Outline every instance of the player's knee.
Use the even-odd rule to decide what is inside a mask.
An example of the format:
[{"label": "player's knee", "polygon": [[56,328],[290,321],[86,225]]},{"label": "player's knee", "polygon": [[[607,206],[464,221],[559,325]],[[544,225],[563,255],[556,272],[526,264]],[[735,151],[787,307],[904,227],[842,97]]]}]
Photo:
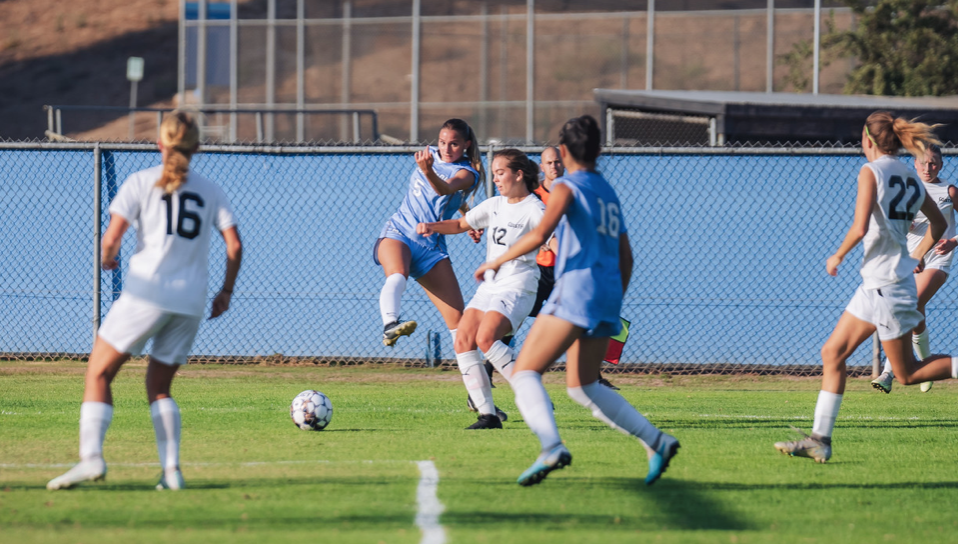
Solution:
[{"label": "player's knee", "polygon": [[473,345],[473,339],[468,335],[462,333],[465,331],[458,331],[454,344],[454,349],[456,353],[464,353],[470,351],[474,349]]},{"label": "player's knee", "polygon": [[479,331],[476,338],[476,342],[480,350],[482,350],[484,353],[489,351],[494,343],[498,340],[493,333],[483,331]]},{"label": "player's knee", "polygon": [[913,385],[918,382],[914,379],[912,375],[908,374],[902,374],[896,373],[895,378],[900,384],[904,386]]},{"label": "player's knee", "polygon": [[845,358],[845,351],[841,345],[827,342],[821,349],[820,353],[823,363],[827,367],[833,367],[838,365],[839,363],[843,363]]}]

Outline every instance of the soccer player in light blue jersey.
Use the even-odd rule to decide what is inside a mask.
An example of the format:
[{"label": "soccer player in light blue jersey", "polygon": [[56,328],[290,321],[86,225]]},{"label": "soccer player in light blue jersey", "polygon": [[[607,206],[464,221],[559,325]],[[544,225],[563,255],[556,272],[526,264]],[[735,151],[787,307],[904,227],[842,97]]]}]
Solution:
[{"label": "soccer player in light blue jersey", "polygon": [[415,154],[417,167],[410,177],[409,189],[398,211],[389,218],[382,230],[374,251],[375,262],[383,267],[386,278],[380,297],[380,309],[384,327],[383,342],[385,346],[393,346],[399,337],[409,335],[416,329],[417,323],[411,320],[401,322],[400,315],[401,298],[410,275],[417,280],[440,312],[455,342],[455,333],[464,310],[463,298],[448,255],[444,235],[428,237],[416,233],[417,224],[449,220],[457,211],[466,212],[469,198],[478,186],[483,174],[477,139],[471,127],[462,119],[451,119],[442,124],[436,148],[429,147]]},{"label": "soccer player in light blue jersey", "polygon": [[598,383],[600,366],[611,336],[618,334],[621,328],[620,313],[623,296],[631,276],[633,258],[618,198],[614,190],[596,169],[601,139],[600,131],[594,118],[587,115],[567,121],[560,132],[560,155],[568,173],[554,181],[544,216],[538,227],[518,241],[504,254],[480,267],[475,274],[480,281],[488,270],[497,270],[506,262],[539,247],[558,229],[558,249],[555,270],[555,287],[532,327],[518,356],[510,383],[516,394],[516,403],[525,421],[541,441],[542,453],[517,481],[524,486],[540,483],[552,470],[563,468],[571,463],[571,455],[559,436],[550,399],[542,383],[542,375],[564,352],[567,357],[567,392],[572,399],[590,410],[595,417],[617,430],[637,438],[647,450],[649,465],[646,484],[653,484],[666,469],[679,448],[679,441],[655,427],[615,391]]}]

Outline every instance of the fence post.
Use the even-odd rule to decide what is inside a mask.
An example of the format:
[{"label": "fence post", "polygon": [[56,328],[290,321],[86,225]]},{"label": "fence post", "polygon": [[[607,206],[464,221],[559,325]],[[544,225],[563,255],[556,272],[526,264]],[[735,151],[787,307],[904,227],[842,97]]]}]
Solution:
[{"label": "fence post", "polygon": [[100,144],[96,143],[93,150],[94,160],[94,193],[93,204],[94,208],[93,227],[94,233],[93,240],[94,244],[93,253],[93,337],[95,341],[101,318],[100,312],[101,308],[101,223],[102,219],[101,204],[102,170]]},{"label": "fence post", "polygon": [[774,14],[775,4],[774,0],[768,0],[767,15],[767,44],[766,67],[766,92],[770,93],[774,91]]},{"label": "fence post", "polygon": [[814,9],[814,38],[813,61],[813,94],[819,94],[819,82],[820,60],[820,41],[821,34],[820,30],[821,8],[821,0],[815,0]]},{"label": "fence post", "polygon": [[297,91],[297,109],[299,110],[296,115],[296,136],[297,142],[301,143],[305,140],[304,131],[304,115],[302,112],[305,106],[305,29],[304,25],[305,13],[304,0],[297,0],[296,44],[296,63],[297,75],[296,79]]},{"label": "fence post", "polygon": [[534,100],[535,78],[535,0],[527,0],[527,21],[526,84],[526,145],[532,145],[534,140]]},{"label": "fence post", "polygon": [[419,139],[419,115],[420,61],[421,31],[421,0],[413,0],[412,25],[412,60],[410,108],[410,142],[414,143],[418,143]]},{"label": "fence post", "polygon": [[494,146],[490,143],[487,150],[486,180],[485,181],[487,198],[494,196],[494,188],[492,168],[492,164],[494,153]]},{"label": "fence post", "polygon": [[647,13],[647,35],[646,58],[646,90],[653,90],[654,51],[654,26],[655,0],[648,0]]},{"label": "fence post", "polygon": [[230,98],[229,131],[228,142],[233,143],[236,141],[238,132],[237,124],[238,120],[235,111],[237,109],[238,93],[238,4],[237,0],[230,0],[231,4],[230,15]]},{"label": "fence post", "polygon": [[[343,107],[349,108],[351,100],[351,87],[350,83],[351,73],[351,0],[343,0],[342,7],[342,40],[341,63],[342,72],[341,79],[341,103]],[[341,119],[340,139],[344,141],[348,138],[348,125],[347,120],[344,115]]]},{"label": "fence post", "polygon": [[[268,0],[267,7],[266,48],[266,87],[265,91],[267,106],[268,109],[275,109],[275,82],[276,60],[276,0]],[[274,115],[268,112],[266,116],[265,134],[265,138],[268,143],[274,142]]]}]

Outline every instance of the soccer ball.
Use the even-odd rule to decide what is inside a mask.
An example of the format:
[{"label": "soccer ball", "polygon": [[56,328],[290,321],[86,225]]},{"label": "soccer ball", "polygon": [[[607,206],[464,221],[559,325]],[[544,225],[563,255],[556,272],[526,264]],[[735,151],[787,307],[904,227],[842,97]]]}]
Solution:
[{"label": "soccer ball", "polygon": [[306,390],[296,396],[293,400],[290,409],[290,415],[295,425],[302,430],[322,430],[330,423],[333,412],[332,404],[329,398],[321,392],[313,390]]}]

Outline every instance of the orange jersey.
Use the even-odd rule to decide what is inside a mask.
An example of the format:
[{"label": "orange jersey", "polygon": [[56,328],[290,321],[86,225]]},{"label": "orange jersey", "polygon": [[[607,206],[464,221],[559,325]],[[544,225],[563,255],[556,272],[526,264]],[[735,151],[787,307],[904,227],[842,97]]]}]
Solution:
[{"label": "orange jersey", "polygon": [[[537,253],[536,261],[540,266],[555,267],[556,254],[551,251],[541,250]],[[539,196],[544,204],[548,204],[550,192],[541,185],[533,191]]]}]

